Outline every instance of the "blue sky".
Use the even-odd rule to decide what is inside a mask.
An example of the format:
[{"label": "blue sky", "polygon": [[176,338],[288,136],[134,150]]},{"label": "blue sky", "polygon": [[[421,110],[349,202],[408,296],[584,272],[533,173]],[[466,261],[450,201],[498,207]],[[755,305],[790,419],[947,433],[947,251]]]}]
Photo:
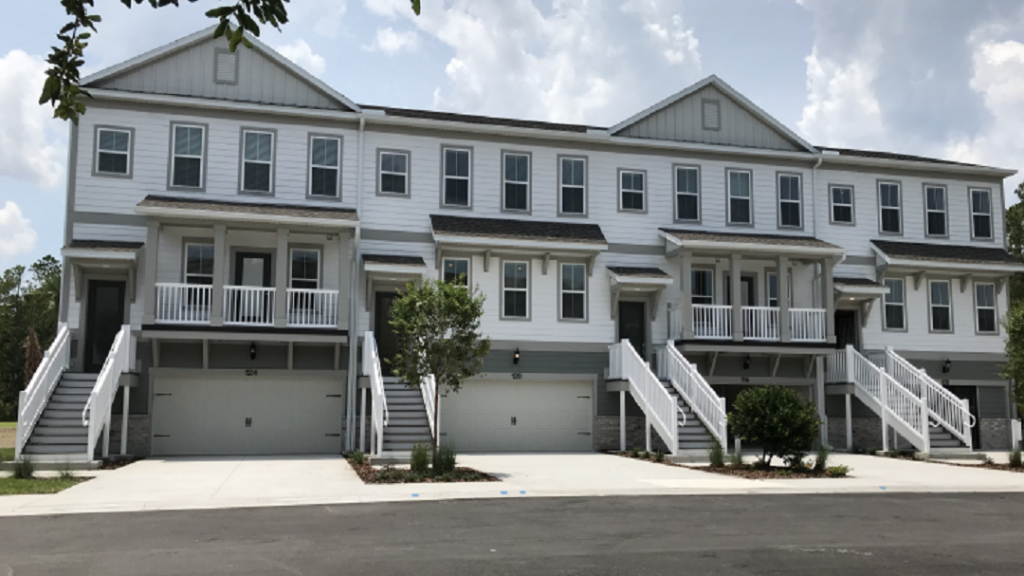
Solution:
[{"label": "blue sky", "polygon": [[[423,0],[423,15],[414,18],[407,0],[292,0],[289,21],[282,32],[266,29],[261,38],[356,102],[602,125],[611,125],[710,74],[717,74],[775,117],[816,144],[868,148],[949,158],[1024,170],[1024,0],[693,0]],[[58,253],[62,244],[68,128],[36,103],[52,35],[67,20],[57,0],[9,3],[0,38],[0,197],[0,268],[30,263],[43,255]],[[207,0],[156,10],[140,5],[128,11],[118,0],[96,0],[104,20],[87,53],[87,72],[99,70],[210,25],[203,12],[222,2]],[[1008,196],[1022,177],[1008,180]]]}]

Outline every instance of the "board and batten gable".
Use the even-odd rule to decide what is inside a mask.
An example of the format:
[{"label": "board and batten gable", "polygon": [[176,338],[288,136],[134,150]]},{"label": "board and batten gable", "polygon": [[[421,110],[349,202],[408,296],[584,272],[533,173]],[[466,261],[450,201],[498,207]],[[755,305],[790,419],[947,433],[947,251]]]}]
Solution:
[{"label": "board and batten gable", "polygon": [[248,48],[241,43],[234,53],[230,52],[227,40],[220,38],[215,40],[211,38],[169,53],[163,57],[126,70],[112,77],[95,82],[92,87],[131,92],[200,98],[332,110],[349,110],[344,104],[264,54],[260,48]]},{"label": "board and batten gable", "polygon": [[[742,105],[713,85],[708,85],[672,104],[620,130],[614,135],[626,137],[674,141],[791,151],[806,151],[801,145],[755,116]],[[717,128],[706,128],[705,113],[713,114],[716,102],[719,119]],[[710,103],[712,108],[705,110],[705,103]]]}]

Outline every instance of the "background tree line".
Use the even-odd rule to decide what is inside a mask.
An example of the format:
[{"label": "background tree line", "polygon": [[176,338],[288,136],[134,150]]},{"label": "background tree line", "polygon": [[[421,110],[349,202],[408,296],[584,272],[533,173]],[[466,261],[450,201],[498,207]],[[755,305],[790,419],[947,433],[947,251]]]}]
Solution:
[{"label": "background tree line", "polygon": [[[1006,338],[1006,351],[1009,361],[1004,368],[1003,376],[1013,380],[1013,393],[1020,415],[1024,417],[1024,274],[1016,274],[1011,278],[1009,287],[1010,309],[1005,318]],[[1007,248],[1019,261],[1024,262],[1024,181],[1015,189],[1019,202],[1008,209],[1006,214]]]}]

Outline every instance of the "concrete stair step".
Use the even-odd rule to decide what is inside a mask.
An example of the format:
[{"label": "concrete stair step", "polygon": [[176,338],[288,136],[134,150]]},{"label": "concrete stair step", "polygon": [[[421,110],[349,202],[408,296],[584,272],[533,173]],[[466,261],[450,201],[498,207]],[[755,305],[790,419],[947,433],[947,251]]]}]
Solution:
[{"label": "concrete stair step", "polygon": [[55,444],[39,445],[30,443],[25,448],[24,453],[29,454],[43,454],[53,456],[62,456],[72,457],[81,455],[85,453],[86,448],[86,444]]},{"label": "concrete stair step", "polygon": [[394,398],[388,397],[387,402],[389,408],[393,405],[415,405],[423,408],[424,406],[422,399],[419,397],[400,397]]},{"label": "concrete stair step", "polygon": [[33,431],[33,437],[52,436],[82,436],[83,438],[87,436],[88,430],[82,426],[41,426],[37,425]]},{"label": "concrete stair step", "polygon": [[933,440],[930,445],[934,448],[956,448],[964,445],[958,440]]},{"label": "concrete stair step", "polygon": [[420,436],[425,435],[430,436],[430,430],[429,426],[388,426],[384,428],[385,438],[392,436],[396,437],[398,436],[415,435]]},{"label": "concrete stair step", "polygon": [[54,444],[65,445],[75,445],[80,444],[84,450],[87,440],[87,435],[41,435],[33,434],[28,445],[50,445]]},{"label": "concrete stair step", "polygon": [[412,442],[389,442],[385,439],[384,445],[384,449],[390,451],[411,451],[416,444],[429,445],[432,439],[428,438],[425,438],[420,441]]},{"label": "concrete stair step", "polygon": [[36,426],[37,431],[41,427],[57,426],[58,427],[81,427],[81,413],[79,411],[77,416],[71,417],[53,417],[52,415],[48,415],[44,412],[43,418],[41,417]]},{"label": "concrete stair step", "polygon": [[421,405],[403,404],[392,405],[388,404],[388,410],[390,414],[403,413],[413,413],[420,414],[425,416],[426,414],[425,408]]},{"label": "concrete stair step", "polygon": [[81,421],[82,407],[77,409],[55,408],[48,406],[44,411],[42,418],[75,419]]},{"label": "concrete stair step", "polygon": [[98,378],[98,374],[71,372],[64,372],[61,379],[71,381],[90,381],[94,383]]},{"label": "concrete stair step", "polygon": [[47,405],[47,409],[60,410],[76,410],[80,411],[84,408],[85,404],[84,402],[70,401],[66,401],[62,399],[53,400],[52,398]]},{"label": "concrete stair step", "polygon": [[706,450],[713,441],[709,439],[708,441],[679,441],[679,449],[698,450]]}]

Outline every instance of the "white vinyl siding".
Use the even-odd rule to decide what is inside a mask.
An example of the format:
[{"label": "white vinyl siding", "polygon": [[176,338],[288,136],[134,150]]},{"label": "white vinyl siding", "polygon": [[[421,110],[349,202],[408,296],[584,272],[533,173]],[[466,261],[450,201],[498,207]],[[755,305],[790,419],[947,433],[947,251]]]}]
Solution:
[{"label": "white vinyl siding", "polygon": [[97,155],[94,169],[97,174],[125,176],[130,176],[131,160],[131,138],[132,134],[130,130],[122,130],[107,128],[98,128],[97,133]]},{"label": "white vinyl siding", "polygon": [[564,320],[587,320],[587,283],[586,264],[561,264],[561,297],[560,318]]},{"label": "white vinyl siding", "polygon": [[185,188],[202,189],[204,185],[205,139],[206,130],[205,126],[192,125],[172,124],[172,133],[171,188]]},{"label": "white vinyl siding", "polygon": [[735,170],[727,170],[728,188],[728,223],[734,225],[753,225],[752,179],[751,171]]},{"label": "white vinyl siding", "polygon": [[925,186],[925,219],[926,235],[936,237],[948,237],[947,216],[946,188],[939,186]]},{"label": "white vinyl siding", "polygon": [[560,160],[559,214],[572,215],[585,215],[587,211],[587,162],[586,158],[564,157]]},{"label": "white vinyl siding", "polygon": [[931,330],[934,332],[953,332],[953,327],[951,293],[951,283],[945,280],[939,281],[932,280],[928,282],[929,294],[929,317]]},{"label": "white vinyl siding", "polygon": [[683,222],[700,222],[700,170],[695,167],[675,167],[675,182],[676,198],[675,202],[676,220]]},{"label": "white vinyl siding", "polygon": [[646,201],[645,186],[646,174],[640,171],[624,170],[620,170],[619,175],[619,186],[620,210],[624,211],[641,212],[646,211]]},{"label": "white vinyl siding", "polygon": [[380,194],[406,196],[409,190],[408,186],[409,154],[403,152],[379,151],[379,160],[378,189]]},{"label": "white vinyl siding", "polygon": [[314,198],[339,198],[340,192],[341,139],[337,138],[313,136],[310,142],[310,184],[309,195]]},{"label": "white vinyl siding", "polygon": [[975,304],[976,332],[983,334],[998,334],[999,330],[997,309],[996,302],[996,293],[995,284],[989,283],[975,283]]},{"label": "white vinyl siding", "polygon": [[511,153],[503,153],[503,209],[509,211],[529,212],[530,208],[530,158],[529,154]]},{"label": "white vinyl siding", "polygon": [[443,206],[460,207],[470,207],[472,190],[471,182],[472,160],[472,151],[468,149],[446,147],[442,149],[443,161],[443,171],[442,202]]},{"label": "white vinyl siding", "polygon": [[901,188],[899,183],[891,182],[880,182],[878,185],[879,227],[881,233],[886,234],[902,234],[902,200]]},{"label": "white vinyl siding", "polygon": [[525,261],[505,261],[502,268],[502,317],[508,319],[529,319],[529,275],[530,263]]},{"label": "white vinyl siding", "polygon": [[971,210],[972,238],[977,239],[993,239],[992,211],[991,194],[990,190],[977,189],[971,189],[970,194]]},{"label": "white vinyl siding", "polygon": [[778,177],[778,196],[779,226],[786,228],[802,228],[802,221],[801,177],[797,175],[781,174]]},{"label": "white vinyl siding", "polygon": [[902,279],[888,278],[884,280],[884,286],[889,288],[889,293],[883,296],[883,327],[887,330],[906,330],[905,295],[904,287],[906,282]]},{"label": "white vinyl siding", "polygon": [[442,277],[444,282],[454,283],[465,286],[469,285],[470,281],[469,277],[470,273],[470,260],[463,258],[443,258]]},{"label": "white vinyl siding", "polygon": [[838,224],[854,224],[854,192],[853,187],[847,186],[830,186],[831,216],[831,222]]},{"label": "white vinyl siding", "polygon": [[253,193],[273,193],[273,186],[274,133],[270,132],[250,130],[243,130],[243,139],[241,191]]}]

